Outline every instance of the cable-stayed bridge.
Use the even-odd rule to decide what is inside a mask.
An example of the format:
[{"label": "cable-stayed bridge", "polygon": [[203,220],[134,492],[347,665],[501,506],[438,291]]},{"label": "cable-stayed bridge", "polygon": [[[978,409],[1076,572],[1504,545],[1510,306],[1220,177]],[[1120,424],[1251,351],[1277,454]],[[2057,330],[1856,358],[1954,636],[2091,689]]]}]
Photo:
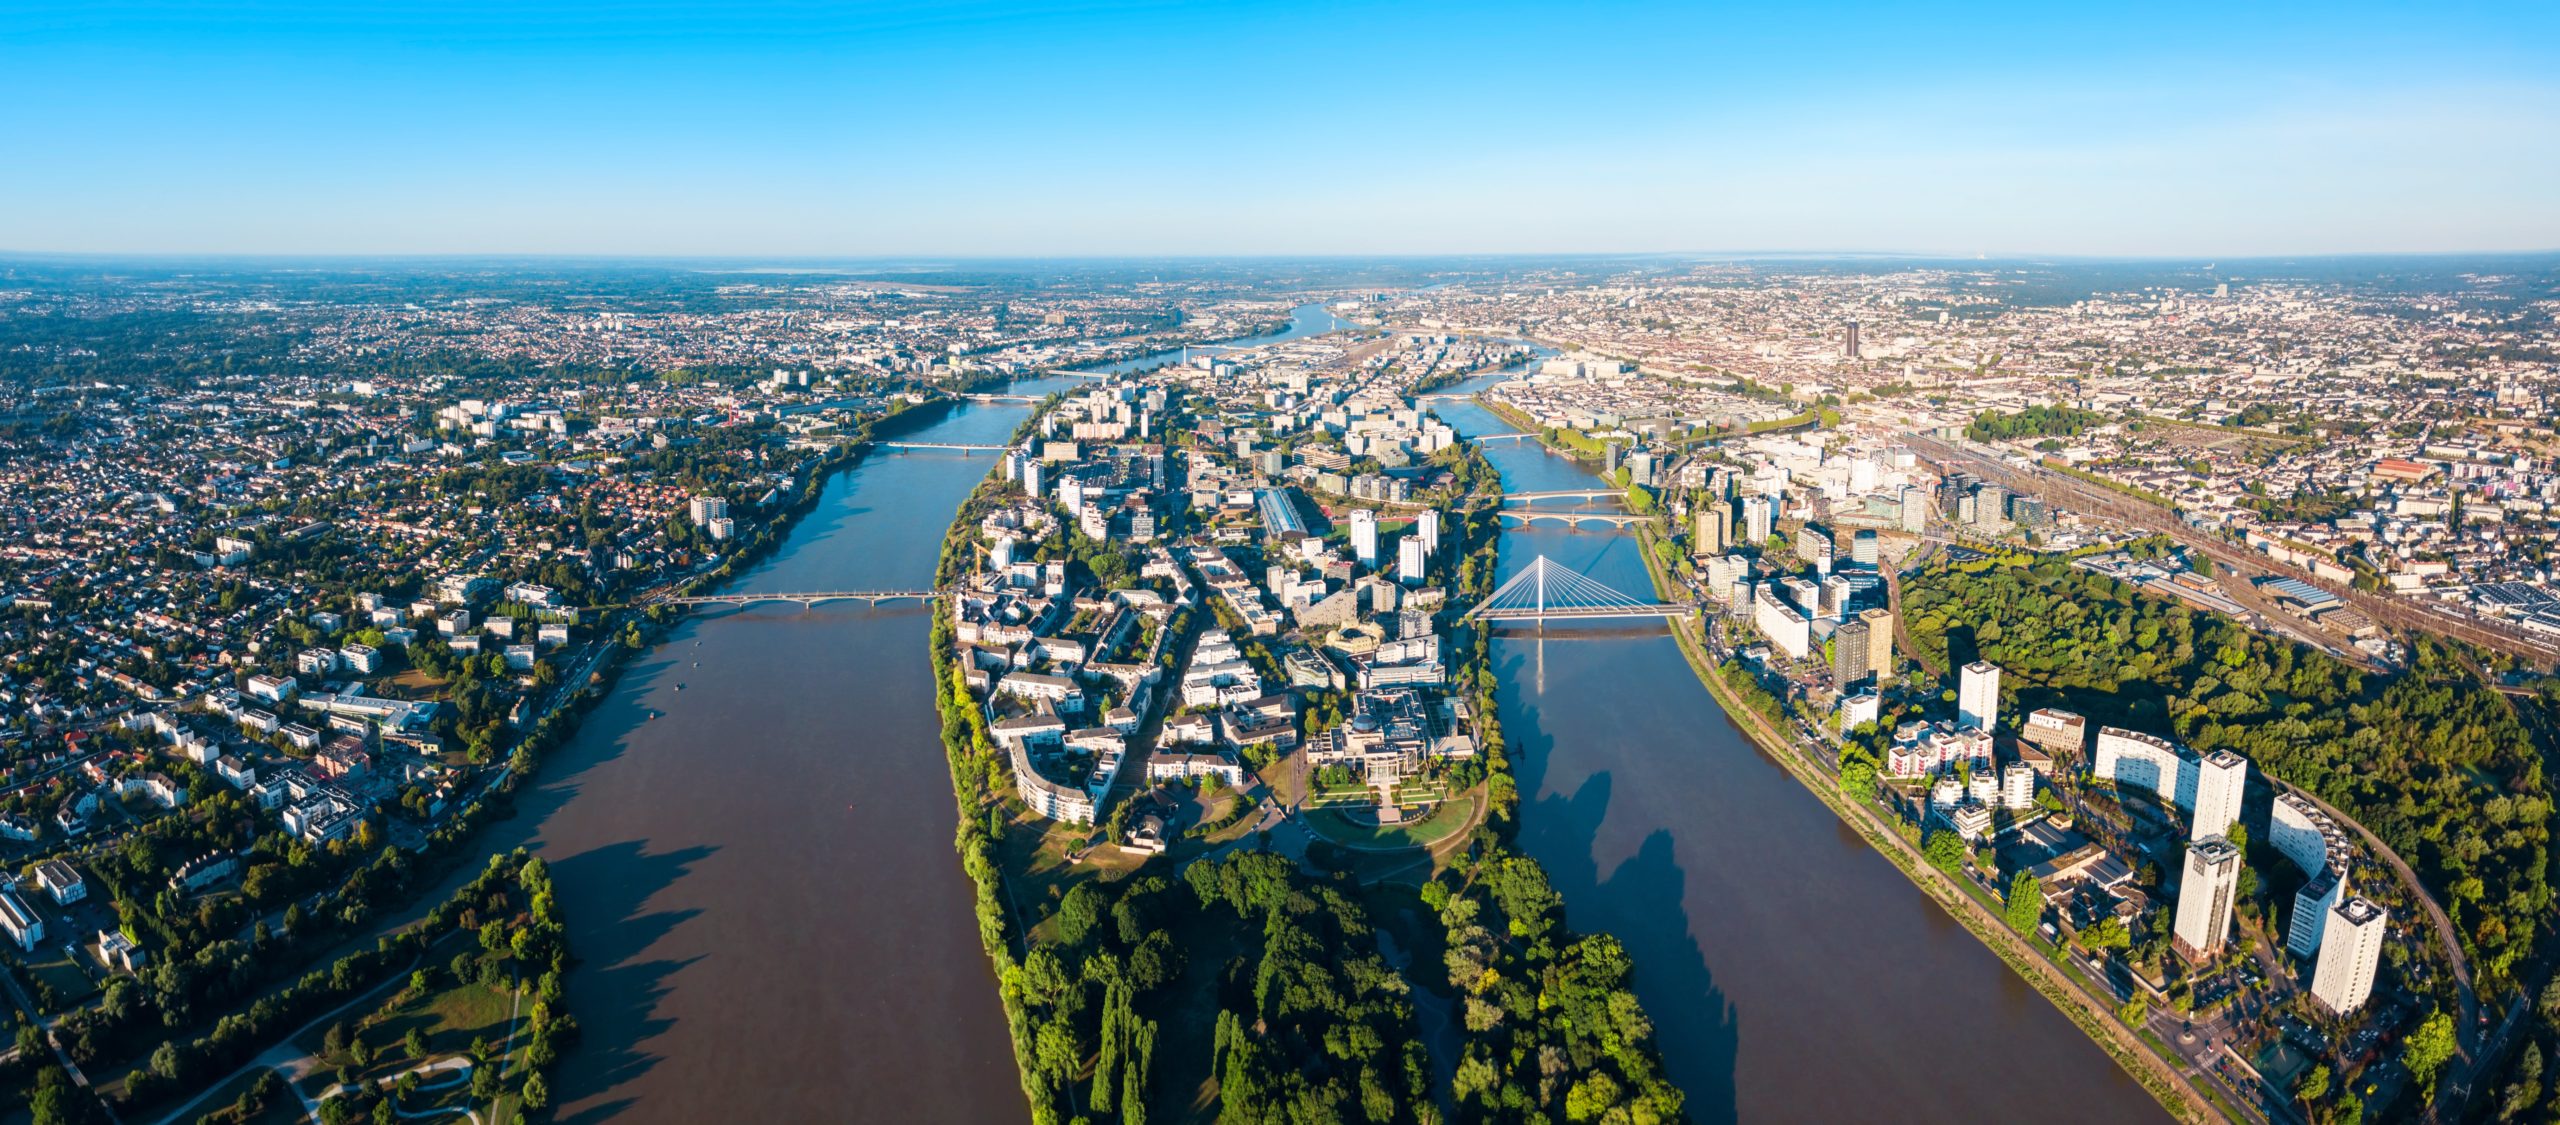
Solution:
[{"label": "cable-stayed bridge", "polygon": [[1626,618],[1679,617],[1695,612],[1695,606],[1654,602],[1630,596],[1541,555],[1463,615],[1465,619],[1479,621],[1532,620],[1536,621]]}]

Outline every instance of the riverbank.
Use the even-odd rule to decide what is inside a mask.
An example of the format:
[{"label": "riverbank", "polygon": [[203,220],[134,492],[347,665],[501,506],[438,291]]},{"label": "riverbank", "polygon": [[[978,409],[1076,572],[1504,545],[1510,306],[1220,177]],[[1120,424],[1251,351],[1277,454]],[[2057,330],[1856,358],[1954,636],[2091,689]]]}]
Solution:
[{"label": "riverbank", "polygon": [[[2017,932],[1990,905],[1926,862],[1919,848],[1871,810],[1841,794],[1835,772],[1805,753],[1726,683],[1717,663],[1706,651],[1698,622],[1684,617],[1671,619],[1674,641],[1689,667],[1736,728],[1923,892],[2091,1038],[2174,1117],[2187,1122],[2209,1122],[2224,1116],[2206,1097],[2149,1048],[2107,1008],[2066,976],[2064,970]],[[1640,529],[1639,540],[1659,597],[1679,597],[1686,593],[1668,580],[1651,546],[1656,540],[1649,529]]]}]

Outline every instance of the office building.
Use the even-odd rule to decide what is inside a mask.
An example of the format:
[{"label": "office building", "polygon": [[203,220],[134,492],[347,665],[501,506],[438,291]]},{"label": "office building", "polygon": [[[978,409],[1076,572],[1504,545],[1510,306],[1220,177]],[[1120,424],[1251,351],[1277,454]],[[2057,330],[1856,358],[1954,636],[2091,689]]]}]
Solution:
[{"label": "office building", "polygon": [[1851,543],[1851,561],[1859,566],[1872,569],[1879,566],[1880,554],[1880,538],[1876,531],[1869,529],[1859,529],[1853,533]]},{"label": "office building", "polygon": [[1996,731],[1999,696],[2000,668],[1986,661],[1977,661],[1963,667],[1960,672],[1958,724],[1985,731]]},{"label": "office building", "polygon": [[2389,911],[2362,897],[2350,897],[2330,910],[2326,936],[2316,963],[2311,990],[2315,1000],[2334,1013],[2342,1016],[2358,1010],[2369,998],[2386,931]]},{"label": "office building", "polygon": [[2216,750],[2204,756],[2197,764],[2198,775],[2190,840],[2201,840],[2208,837],[2227,836],[2230,826],[2239,820],[2245,793],[2248,765],[2246,759],[2228,750]]},{"label": "office building", "polygon": [[2215,836],[2189,844],[2183,881],[2177,895],[2173,936],[2178,951],[2190,961],[2202,961],[2216,954],[2228,941],[2238,878],[2242,865],[2240,850],[2223,837]]},{"label": "office building", "polygon": [[1861,326],[1858,321],[1852,320],[1845,323],[1844,355],[1847,359],[1856,360],[1861,358]]},{"label": "office building", "polygon": [[1378,560],[1378,530],[1375,513],[1367,509],[1354,509],[1351,513],[1350,537],[1356,559],[1362,564],[1374,566]]}]

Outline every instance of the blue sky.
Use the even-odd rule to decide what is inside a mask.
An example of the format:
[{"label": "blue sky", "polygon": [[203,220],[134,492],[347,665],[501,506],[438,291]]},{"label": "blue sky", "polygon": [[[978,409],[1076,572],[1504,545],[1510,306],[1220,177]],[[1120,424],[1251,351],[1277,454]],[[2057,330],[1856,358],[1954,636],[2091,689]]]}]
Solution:
[{"label": "blue sky", "polygon": [[8,0],[0,25],[0,250],[261,253],[523,253],[756,256],[1231,254],[1750,250],[2201,256],[2560,248],[2560,4],[1674,4],[666,3],[262,3]]}]

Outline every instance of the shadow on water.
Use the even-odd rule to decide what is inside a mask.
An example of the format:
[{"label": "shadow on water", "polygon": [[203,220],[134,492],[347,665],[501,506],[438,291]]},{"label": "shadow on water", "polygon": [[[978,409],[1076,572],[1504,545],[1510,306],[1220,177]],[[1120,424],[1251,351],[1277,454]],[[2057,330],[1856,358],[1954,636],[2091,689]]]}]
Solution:
[{"label": "shadow on water", "polygon": [[[702,957],[638,959],[680,924],[702,913],[695,909],[647,911],[646,903],[718,849],[703,845],[650,855],[644,841],[633,840],[593,849],[553,862],[550,867],[564,893],[575,895],[577,911],[596,923],[579,927],[585,944],[574,951],[583,963],[569,979],[573,1005],[583,1024],[612,1029],[613,1035],[569,1053],[558,1078],[566,1100],[591,1092],[617,1088],[650,1070],[660,1059],[637,1045],[670,1029],[674,1021],[657,1015],[657,1004],[670,992],[669,978]],[[568,1121],[602,1121],[631,1107],[632,1098],[583,1108]]]},{"label": "shadow on water", "polygon": [[[1645,995],[1668,1078],[1683,1091],[1688,1118],[1708,1124],[1739,1119],[1735,1073],[1740,1041],[1737,1012],[1717,984],[1700,946],[1688,930],[1687,875],[1675,860],[1672,833],[1658,828],[1646,835],[1634,854],[1603,875],[1596,858],[1615,783],[1612,771],[1591,772],[1571,794],[1544,791],[1556,739],[1542,724],[1539,709],[1515,689],[1504,694],[1502,735],[1521,792],[1534,798],[1521,809],[1520,850],[1539,858],[1572,917],[1614,919],[1607,928],[1628,952]],[[1498,662],[1504,683],[1521,684],[1530,656],[1514,651]],[[1586,931],[1603,928],[1587,919],[1578,927]]]}]

